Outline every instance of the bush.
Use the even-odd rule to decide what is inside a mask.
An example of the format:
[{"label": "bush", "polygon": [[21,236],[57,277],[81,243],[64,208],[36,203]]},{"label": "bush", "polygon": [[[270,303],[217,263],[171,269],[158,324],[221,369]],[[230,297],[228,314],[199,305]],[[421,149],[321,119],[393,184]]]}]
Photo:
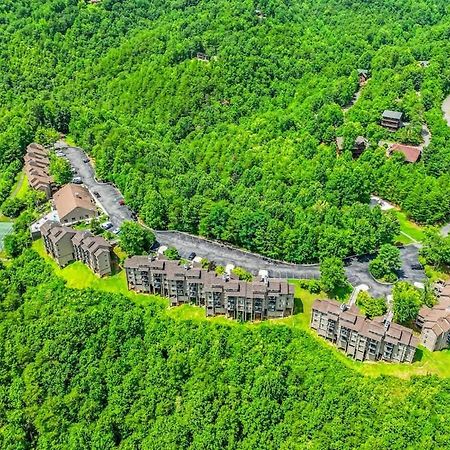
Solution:
[{"label": "bush", "polygon": [[180,259],[180,256],[178,250],[174,247],[169,247],[168,249],[164,251],[164,255],[170,260],[176,260]]},{"label": "bush", "polygon": [[239,277],[239,280],[250,281],[252,281],[253,277],[253,276],[251,273],[240,267],[235,267],[237,268],[233,269],[232,273]]}]

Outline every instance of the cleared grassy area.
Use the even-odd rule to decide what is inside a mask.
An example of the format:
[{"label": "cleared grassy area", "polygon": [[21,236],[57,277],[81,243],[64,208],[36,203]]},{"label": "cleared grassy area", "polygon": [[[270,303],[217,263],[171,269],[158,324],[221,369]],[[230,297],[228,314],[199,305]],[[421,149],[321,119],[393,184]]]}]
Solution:
[{"label": "cleared grassy area", "polygon": [[155,301],[166,306],[168,305],[168,301],[160,297],[147,295],[137,294],[127,290],[125,271],[122,271],[112,276],[100,278],[95,274],[85,265],[79,261],[73,263],[61,269],[56,262],[46,253],[42,239],[33,242],[32,248],[40,254],[52,267],[56,275],[60,277],[66,281],[68,287],[77,289],[90,288],[103,291],[122,294],[130,298],[138,304],[143,305],[148,304]]},{"label": "cleared grassy area", "polygon": [[[309,327],[312,305],[316,298],[324,299],[328,297],[323,293],[313,294],[306,290],[301,288],[299,280],[290,280],[295,286],[295,312],[293,316],[280,319],[275,319],[264,322],[264,326],[278,326],[283,325],[303,331],[315,339],[319,345],[327,347],[337,359],[352,369],[366,376],[393,376],[401,378],[409,378],[416,375],[436,374],[441,377],[450,377],[450,350],[438,352],[432,352],[420,347],[416,356],[416,361],[411,364],[397,364],[381,362],[358,362],[349,358],[332,344],[319,336]],[[123,271],[110,277],[100,278],[81,262],[76,262],[62,269],[46,254],[42,240],[38,240],[33,243],[33,247],[54,269],[57,275],[66,280],[68,287],[75,288],[88,288],[122,294],[126,296],[139,305],[144,306],[155,302],[166,307],[166,314],[177,320],[190,320],[198,322],[204,321],[231,326],[242,326],[249,327],[260,326],[260,323],[248,323],[242,324],[224,317],[207,318],[203,309],[192,305],[184,305],[179,307],[169,308],[169,303],[167,299],[152,295],[137,294],[127,290],[125,272]]]},{"label": "cleared grassy area", "polygon": [[402,233],[396,237],[397,241],[407,244],[415,242],[421,242],[424,238],[424,232],[422,227],[409,220],[404,212],[400,211],[396,211],[397,216],[400,224],[400,229]]},{"label": "cleared grassy area", "polygon": [[28,180],[26,175],[23,170],[19,173],[19,174],[15,185],[12,191],[11,197],[15,197],[21,199],[25,198],[30,188],[28,184]]}]

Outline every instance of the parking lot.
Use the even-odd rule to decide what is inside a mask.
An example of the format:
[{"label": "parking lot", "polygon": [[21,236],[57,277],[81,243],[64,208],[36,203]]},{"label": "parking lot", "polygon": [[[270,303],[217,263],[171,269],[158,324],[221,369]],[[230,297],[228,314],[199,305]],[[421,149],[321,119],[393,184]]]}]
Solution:
[{"label": "parking lot", "polygon": [[89,190],[96,199],[100,206],[108,216],[114,227],[118,229],[123,221],[132,220],[132,211],[125,205],[119,203],[123,198],[120,192],[112,184],[99,182],[96,180],[94,170],[90,162],[83,162],[87,160],[87,155],[81,148],[71,147],[66,144],[59,142],[56,148],[62,152],[69,161],[71,165],[77,172],[73,175],[80,177],[83,183]]}]

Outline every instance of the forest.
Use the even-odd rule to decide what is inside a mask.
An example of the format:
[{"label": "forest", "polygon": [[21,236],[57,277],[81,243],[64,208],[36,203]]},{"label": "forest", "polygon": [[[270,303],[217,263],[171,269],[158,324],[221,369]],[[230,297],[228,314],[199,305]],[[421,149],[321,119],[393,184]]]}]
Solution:
[{"label": "forest", "polygon": [[[94,157],[99,176],[117,183],[127,202],[151,227],[182,230],[225,241],[273,257],[296,262],[314,262],[321,259],[371,251],[393,241],[399,227],[395,217],[368,206],[371,193],[400,205],[414,221],[424,224],[441,224],[450,218],[450,129],[442,118],[441,102],[450,91],[450,14],[447,0],[309,0],[302,2],[277,0],[249,1],[196,1],[104,0],[96,4],[78,0],[4,0],[0,7],[0,203],[6,199],[20,166],[25,145],[33,139],[41,140],[57,131],[67,134]],[[383,139],[418,144],[421,124],[426,123],[433,137],[419,164],[405,164],[400,154],[388,159],[377,143]],[[401,110],[409,125],[392,135],[378,125],[383,109]],[[357,68],[370,70],[370,80],[356,103],[345,115],[343,111],[358,88]],[[357,135],[365,135],[371,146],[355,161],[349,150]],[[345,150],[338,154],[335,143],[336,136],[345,136]],[[197,53],[207,54],[208,61],[197,60]],[[426,68],[418,62],[430,61]]]},{"label": "forest", "polygon": [[415,377],[408,381],[389,377],[364,377],[337,360],[332,350],[301,330],[274,324],[249,325],[239,324],[221,325],[206,321],[197,322],[170,318],[159,300],[149,297],[145,305],[134,303],[121,295],[91,290],[69,289],[33,250],[27,250],[5,267],[0,267],[0,447],[5,450],[48,449],[80,450],[101,449],[265,449],[401,449],[442,450],[450,447],[450,381],[433,376]]}]

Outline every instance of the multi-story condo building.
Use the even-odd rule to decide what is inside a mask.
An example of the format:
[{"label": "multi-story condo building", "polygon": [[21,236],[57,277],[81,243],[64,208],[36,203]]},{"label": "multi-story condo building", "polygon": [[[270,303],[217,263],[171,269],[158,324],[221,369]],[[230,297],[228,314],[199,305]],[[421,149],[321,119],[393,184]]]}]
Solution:
[{"label": "multi-story condo building", "polygon": [[73,261],[81,261],[90,267],[96,273],[101,276],[107,275],[111,274],[111,246],[106,240],[101,237],[92,235],[93,233],[77,231],[69,227],[61,226],[57,221],[46,221],[40,229],[44,244],[47,252],[56,260],[60,267],[64,267],[69,263]]},{"label": "multi-story condo building", "polygon": [[77,232],[71,228],[60,226],[58,222],[48,221],[41,226],[41,233],[47,253],[51,255],[57,262],[60,267],[64,267],[65,266],[74,260],[72,238]]},{"label": "multi-story condo building", "polygon": [[102,276],[111,274],[111,245],[103,238],[99,236],[95,236],[91,233],[86,231],[84,232],[77,232],[72,239],[75,260],[81,261],[92,269],[96,273]]},{"label": "multi-story condo building", "polygon": [[431,308],[425,306],[420,309],[416,324],[421,330],[421,343],[427,348],[432,351],[441,350],[450,347],[450,283],[446,283],[438,287],[437,295],[438,297],[438,303]]},{"label": "multi-story condo building", "polygon": [[54,187],[53,180],[49,173],[49,167],[50,163],[47,150],[40,144],[33,143],[28,145],[24,159],[25,164],[24,167],[27,177],[29,185],[33,188],[44,192],[47,198],[51,198]]},{"label": "multi-story condo building", "polygon": [[236,279],[231,275],[218,276],[215,272],[200,268],[195,264],[181,265],[179,261],[164,260],[160,255],[159,259],[146,256],[134,256],[125,261],[128,288],[135,291],[158,294],[169,298],[171,306],[175,306],[186,303],[191,303],[205,308],[206,316],[224,315],[231,318],[245,321],[261,320],[292,315],[294,310],[294,286],[289,284],[285,280],[265,278],[260,282],[247,282]]},{"label": "multi-story condo building", "polygon": [[360,314],[358,308],[354,305],[349,308],[345,305],[333,300],[316,300],[312,306],[311,328],[315,329],[319,335],[333,342],[348,355],[359,361],[368,360],[382,360],[394,362],[412,362],[419,341],[408,328],[386,321],[382,316],[371,320],[364,317]]}]

